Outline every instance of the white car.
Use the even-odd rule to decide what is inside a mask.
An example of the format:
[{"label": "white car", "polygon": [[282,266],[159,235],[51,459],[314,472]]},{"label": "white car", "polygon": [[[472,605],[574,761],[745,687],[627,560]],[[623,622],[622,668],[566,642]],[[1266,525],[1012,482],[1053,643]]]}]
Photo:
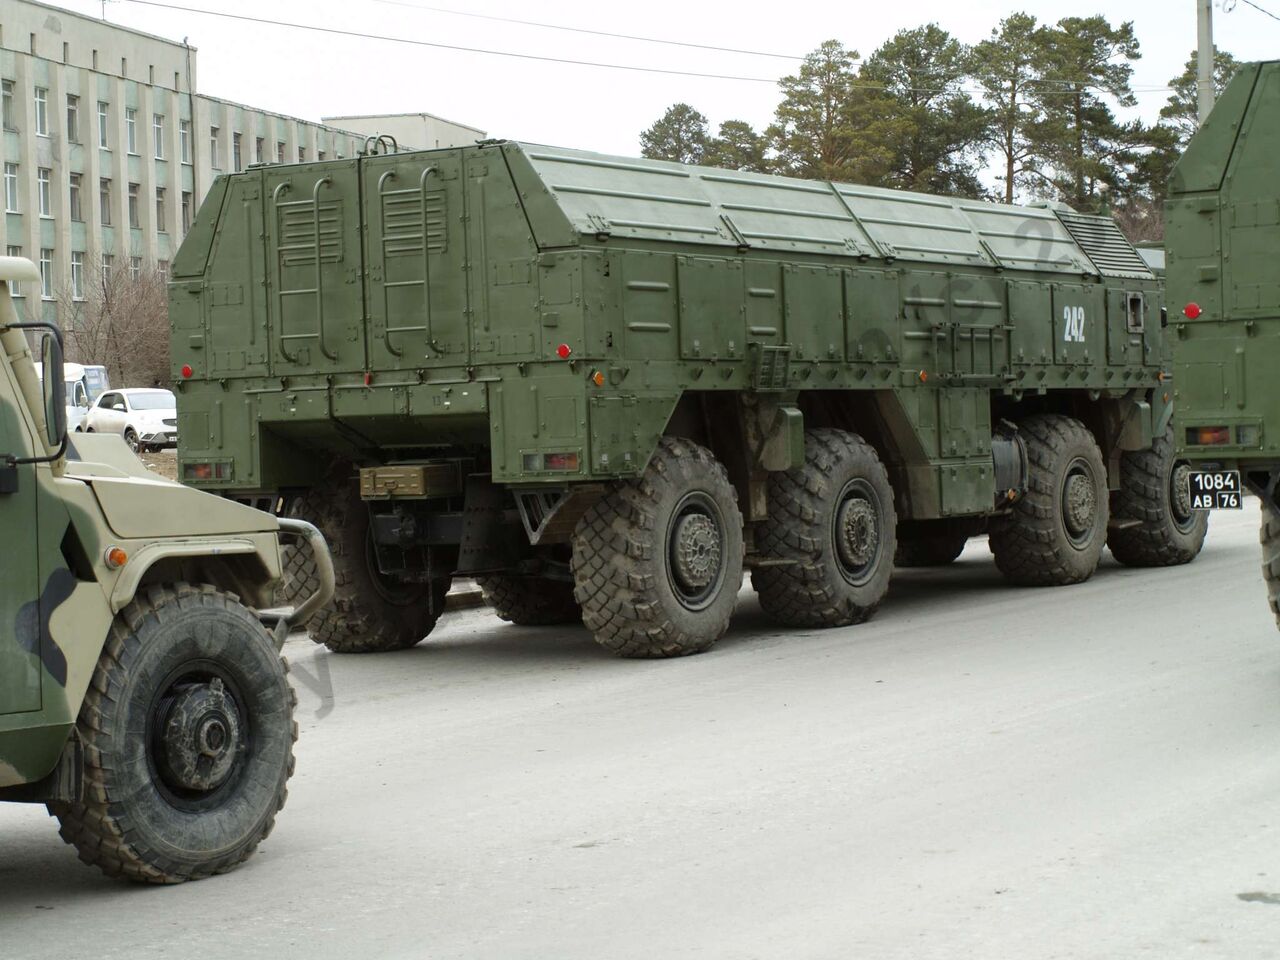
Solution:
[{"label": "white car", "polygon": [[177,424],[176,399],[170,390],[132,388],[108,391],[89,410],[81,426],[85,432],[121,435],[134,453],[176,446],[177,441]]}]

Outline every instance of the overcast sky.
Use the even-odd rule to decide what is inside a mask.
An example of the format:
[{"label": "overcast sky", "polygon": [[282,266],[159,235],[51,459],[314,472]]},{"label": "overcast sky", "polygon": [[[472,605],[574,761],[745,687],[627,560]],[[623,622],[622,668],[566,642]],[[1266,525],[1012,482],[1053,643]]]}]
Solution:
[{"label": "overcast sky", "polygon": [[[333,115],[422,111],[482,128],[490,135],[625,154],[638,154],[638,134],[675,101],[691,102],[715,124],[734,117],[761,127],[769,122],[779,96],[775,83],[674,76],[523,60],[262,25],[139,4],[130,0],[108,0],[106,19],[198,47],[199,92],[310,119]],[[718,52],[539,28],[438,12],[443,9],[800,57],[831,37],[867,55],[898,30],[934,21],[969,44],[984,39],[1001,17],[1020,9],[1045,20],[1104,12],[1115,22],[1133,19],[1143,54],[1134,71],[1142,117],[1153,121],[1168,92],[1159,89],[1179,72],[1196,43],[1195,0],[1133,0],[1079,5],[1041,0],[1011,3],[982,0],[930,0],[752,3],[720,3],[691,0],[546,0],[540,3],[487,0],[174,0],[172,4],[438,43],[572,59],[774,80],[796,69],[796,60]],[[1215,40],[1241,59],[1280,58],[1280,24],[1243,1],[1215,0]],[[61,0],[60,5],[94,16],[102,15],[100,0]],[[1280,14],[1280,0],[1256,0],[1259,6]]]}]

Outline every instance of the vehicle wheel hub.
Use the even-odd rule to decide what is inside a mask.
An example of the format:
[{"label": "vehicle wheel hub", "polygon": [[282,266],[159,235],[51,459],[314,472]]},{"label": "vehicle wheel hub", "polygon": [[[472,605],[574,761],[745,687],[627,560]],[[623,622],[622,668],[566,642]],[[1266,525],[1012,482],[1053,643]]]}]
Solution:
[{"label": "vehicle wheel hub", "polygon": [[854,497],[844,503],[837,518],[836,531],[836,546],[841,560],[846,567],[852,570],[863,568],[873,560],[876,555],[880,539],[877,513],[874,505],[860,497]]},{"label": "vehicle wheel hub", "polygon": [[171,786],[190,791],[209,792],[222,785],[231,773],[244,747],[242,727],[238,709],[219,678],[207,682],[184,687],[173,699],[163,722],[158,766],[162,776]]},{"label": "vehicle wheel hub", "polygon": [[1097,507],[1095,487],[1091,477],[1083,473],[1071,475],[1066,484],[1063,509],[1065,525],[1073,536],[1079,536],[1090,530],[1094,522]]},{"label": "vehicle wheel hub", "polygon": [[699,513],[689,513],[679,519],[673,532],[673,555],[675,576],[681,587],[692,593],[704,590],[716,580],[721,564],[721,540],[715,521],[709,516]]}]

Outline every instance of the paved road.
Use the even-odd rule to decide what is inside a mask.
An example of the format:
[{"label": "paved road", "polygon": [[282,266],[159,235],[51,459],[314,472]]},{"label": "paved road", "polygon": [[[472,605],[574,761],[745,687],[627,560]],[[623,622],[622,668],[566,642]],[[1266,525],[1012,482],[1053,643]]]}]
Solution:
[{"label": "paved road", "polygon": [[0,957],[9,958],[269,957],[276,958],[767,958],[1262,958],[1280,956],[1280,639],[1260,595],[1255,508],[1219,517],[1197,564],[1165,571],[1128,571],[1109,560],[1088,585],[1044,591],[1003,586],[981,541],[946,571],[903,571],[876,620],[854,629],[779,635],[744,590],[731,635],[709,654],[672,663],[619,662],[597,650],[584,630],[516,629],[476,610],[449,614],[433,640],[406,654],[336,658],[299,639],[288,646],[301,686],[303,737],[291,799],[272,837],[248,866],[229,876],[171,889],[127,888],[79,866],[40,808],[0,807]]}]

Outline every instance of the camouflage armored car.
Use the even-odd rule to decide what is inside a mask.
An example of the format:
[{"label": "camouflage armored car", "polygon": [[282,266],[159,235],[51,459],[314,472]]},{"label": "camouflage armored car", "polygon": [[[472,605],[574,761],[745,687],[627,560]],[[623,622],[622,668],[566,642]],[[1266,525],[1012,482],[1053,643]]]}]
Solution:
[{"label": "camouflage armored car", "polygon": [[1076,584],[1092,575],[1105,544],[1126,564],[1187,563],[1204,540],[1204,514],[1185,515],[1169,495],[1174,470],[1163,287],[1111,220],[1058,207],[1017,207],[499,141],[462,148],[256,168],[217,180],[175,262],[170,293],[182,480],[247,502],[285,503],[323,529],[334,549],[339,594],[313,621],[313,635],[337,651],[389,650],[415,644],[431,630],[452,576],[478,577],[500,615],[519,624],[584,621],[603,645],[625,656],[671,656],[704,650],[726,630],[746,567],[766,613],[785,626],[842,626],[867,619],[885,597],[894,564],[949,563],[972,535],[988,531],[997,566],[1016,584]]},{"label": "camouflage armored car", "polygon": [[1280,62],[1246,64],[1239,70],[1176,166],[1166,207],[1166,238],[1170,299],[1177,312],[1173,339],[1179,451],[1195,465],[1186,494],[1199,508],[1240,508],[1243,487],[1255,492],[1262,501],[1264,570],[1271,606],[1280,619],[1280,510],[1276,487],[1280,476],[1280,392],[1275,381],[1280,365],[1280,184],[1276,176],[1276,150],[1280,140]]},{"label": "camouflage armored car", "polygon": [[[278,650],[290,623],[307,617],[332,593],[332,572],[322,538],[306,523],[284,520],[160,479],[145,468],[117,437],[79,435],[68,441],[60,339],[56,327],[18,323],[8,289],[11,282],[40,280],[29,260],[0,259],[0,527],[7,548],[0,588],[0,800],[46,803],[83,860],[111,874],[145,882],[172,883],[230,870],[247,858],[271,829],[293,770],[293,696]],[[303,537],[320,589],[297,609],[271,610],[272,588],[279,577],[281,528]],[[43,385],[38,381],[25,335],[42,331]]]}]

